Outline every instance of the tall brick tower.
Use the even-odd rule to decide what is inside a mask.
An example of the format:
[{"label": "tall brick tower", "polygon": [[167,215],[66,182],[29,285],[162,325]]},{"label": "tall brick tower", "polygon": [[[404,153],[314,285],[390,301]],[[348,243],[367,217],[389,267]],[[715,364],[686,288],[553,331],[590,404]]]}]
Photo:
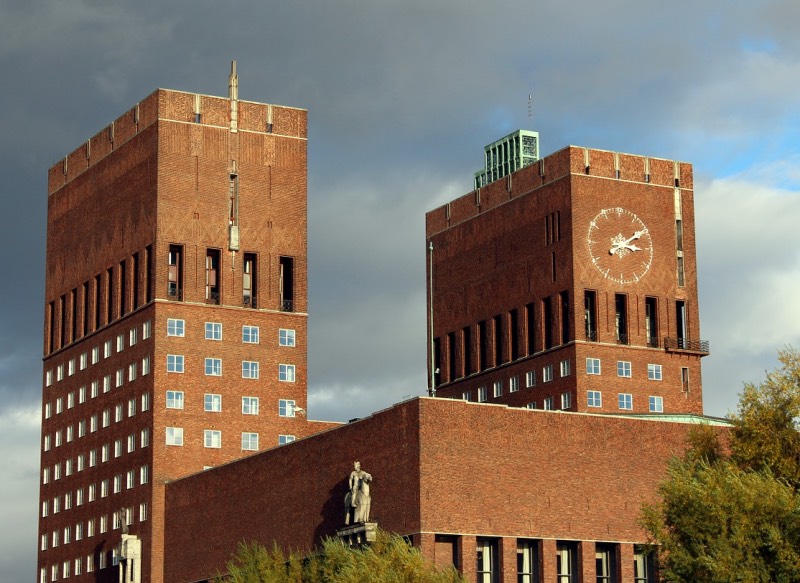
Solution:
[{"label": "tall brick tower", "polygon": [[700,358],[708,353],[708,343],[700,340],[697,293],[692,168],[686,163],[570,146],[429,212],[426,217],[430,386],[437,396],[570,411],[637,414],[702,413]]},{"label": "tall brick tower", "polygon": [[141,542],[141,560],[125,567],[143,581],[163,581],[164,482],[286,442],[310,432],[302,414],[306,404],[307,332],[306,111],[239,100],[234,63],[227,98],[158,89],[49,170],[38,580],[118,581],[113,564],[120,560],[120,540],[134,537]]}]

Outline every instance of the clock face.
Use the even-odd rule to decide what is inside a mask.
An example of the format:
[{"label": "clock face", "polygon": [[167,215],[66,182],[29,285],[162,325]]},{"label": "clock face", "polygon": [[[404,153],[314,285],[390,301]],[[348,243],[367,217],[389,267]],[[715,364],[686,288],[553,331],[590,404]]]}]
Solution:
[{"label": "clock face", "polygon": [[647,228],[640,218],[633,213],[621,207],[602,209],[589,224],[588,235],[588,248],[593,265],[606,279],[623,284],[637,282],[647,273],[652,263],[653,251],[652,239]]}]

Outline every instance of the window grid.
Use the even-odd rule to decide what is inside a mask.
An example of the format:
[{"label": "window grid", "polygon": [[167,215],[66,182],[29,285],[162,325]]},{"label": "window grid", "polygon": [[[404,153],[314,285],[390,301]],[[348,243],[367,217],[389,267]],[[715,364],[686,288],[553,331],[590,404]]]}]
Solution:
[{"label": "window grid", "polygon": [[627,361],[617,361],[617,373],[618,377],[631,378],[632,375],[631,362]]}]

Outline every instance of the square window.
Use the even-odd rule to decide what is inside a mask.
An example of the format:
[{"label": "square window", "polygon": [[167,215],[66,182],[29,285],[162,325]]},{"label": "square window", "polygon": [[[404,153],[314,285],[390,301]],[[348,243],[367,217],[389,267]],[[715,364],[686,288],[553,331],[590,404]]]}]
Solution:
[{"label": "square window", "polygon": [[282,417],[295,417],[295,409],[296,409],[294,400],[288,400],[281,399],[279,402],[279,415]]},{"label": "square window", "polygon": [[631,369],[631,362],[625,361],[617,361],[617,373],[618,377],[630,378],[632,376]]},{"label": "square window", "polygon": [[167,354],[167,372],[174,373],[184,373],[184,355],[177,355]]},{"label": "square window", "polygon": [[242,434],[241,449],[245,451],[254,451],[258,450],[258,433],[248,432],[243,432]]},{"label": "square window", "polygon": [[217,430],[204,430],[204,447],[209,448],[221,448],[221,431]]},{"label": "square window", "polygon": [[570,360],[562,360],[560,363],[560,376],[563,377],[569,376],[571,373],[571,367]]},{"label": "square window", "polygon": [[494,398],[501,397],[503,393],[503,385],[502,381],[495,381],[493,384],[493,394]]},{"label": "square window", "polygon": [[291,329],[279,329],[279,345],[287,347],[295,347],[296,343],[296,337],[295,330]]},{"label": "square window", "polygon": [[618,396],[618,405],[619,409],[624,410],[632,410],[633,406],[632,405],[632,394],[626,393],[619,393]]},{"label": "square window", "polygon": [[254,361],[242,361],[242,378],[249,379],[259,379],[259,363]]},{"label": "square window", "polygon": [[246,343],[259,344],[259,326],[254,326],[244,325],[242,328],[242,342]]},{"label": "square window", "polygon": [[570,408],[571,406],[571,393],[566,392],[561,394],[561,408],[562,410],[566,410]]},{"label": "square window", "polygon": [[182,319],[173,319],[171,318],[167,320],[167,335],[177,337],[185,337],[185,321]]},{"label": "square window", "polygon": [[663,413],[663,398],[660,396],[649,396],[649,411],[656,413]]},{"label": "square window", "polygon": [[181,446],[183,445],[183,428],[177,427],[166,427],[166,445]]},{"label": "square window", "polygon": [[509,392],[513,393],[518,391],[519,389],[519,380],[517,376],[516,376],[509,378]]},{"label": "square window", "polygon": [[205,340],[211,340],[218,341],[222,340],[222,324],[214,322],[205,322]]},{"label": "square window", "polygon": [[553,380],[553,366],[552,364],[550,365],[546,365],[543,369],[543,382],[549,382]]},{"label": "square window", "polygon": [[587,401],[588,407],[602,407],[602,395],[601,391],[593,391],[589,390],[587,395],[588,397]]},{"label": "square window", "polygon": [[221,376],[222,372],[222,368],[221,359],[217,358],[205,358],[205,375],[210,376]]},{"label": "square window", "polygon": [[184,409],[184,391],[167,391],[166,396],[166,408],[171,409]]},{"label": "square window", "polygon": [[295,365],[285,364],[279,364],[279,381],[286,382],[295,382]]},{"label": "square window", "polygon": [[600,359],[596,358],[586,358],[586,374],[593,375],[601,375],[601,364]]},{"label": "square window", "polygon": [[648,380],[662,381],[662,365],[658,364],[648,364]]},{"label": "square window", "polygon": [[258,415],[259,405],[259,397],[249,397],[245,396],[247,397],[242,397],[242,413],[248,415]]},{"label": "square window", "polygon": [[279,435],[279,437],[278,441],[279,445],[284,445],[295,441],[296,437],[293,435]]},{"label": "square window", "polygon": [[217,394],[204,394],[204,411],[209,412],[221,412],[221,395]]}]

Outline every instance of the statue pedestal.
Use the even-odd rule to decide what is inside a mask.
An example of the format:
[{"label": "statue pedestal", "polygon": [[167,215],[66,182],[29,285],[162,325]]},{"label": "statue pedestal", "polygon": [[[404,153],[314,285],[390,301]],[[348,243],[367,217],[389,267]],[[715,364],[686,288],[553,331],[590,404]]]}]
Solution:
[{"label": "statue pedestal", "polygon": [[337,536],[346,543],[351,546],[363,545],[374,541],[376,536],[377,527],[377,523],[371,522],[361,523],[346,526],[337,530]]}]

